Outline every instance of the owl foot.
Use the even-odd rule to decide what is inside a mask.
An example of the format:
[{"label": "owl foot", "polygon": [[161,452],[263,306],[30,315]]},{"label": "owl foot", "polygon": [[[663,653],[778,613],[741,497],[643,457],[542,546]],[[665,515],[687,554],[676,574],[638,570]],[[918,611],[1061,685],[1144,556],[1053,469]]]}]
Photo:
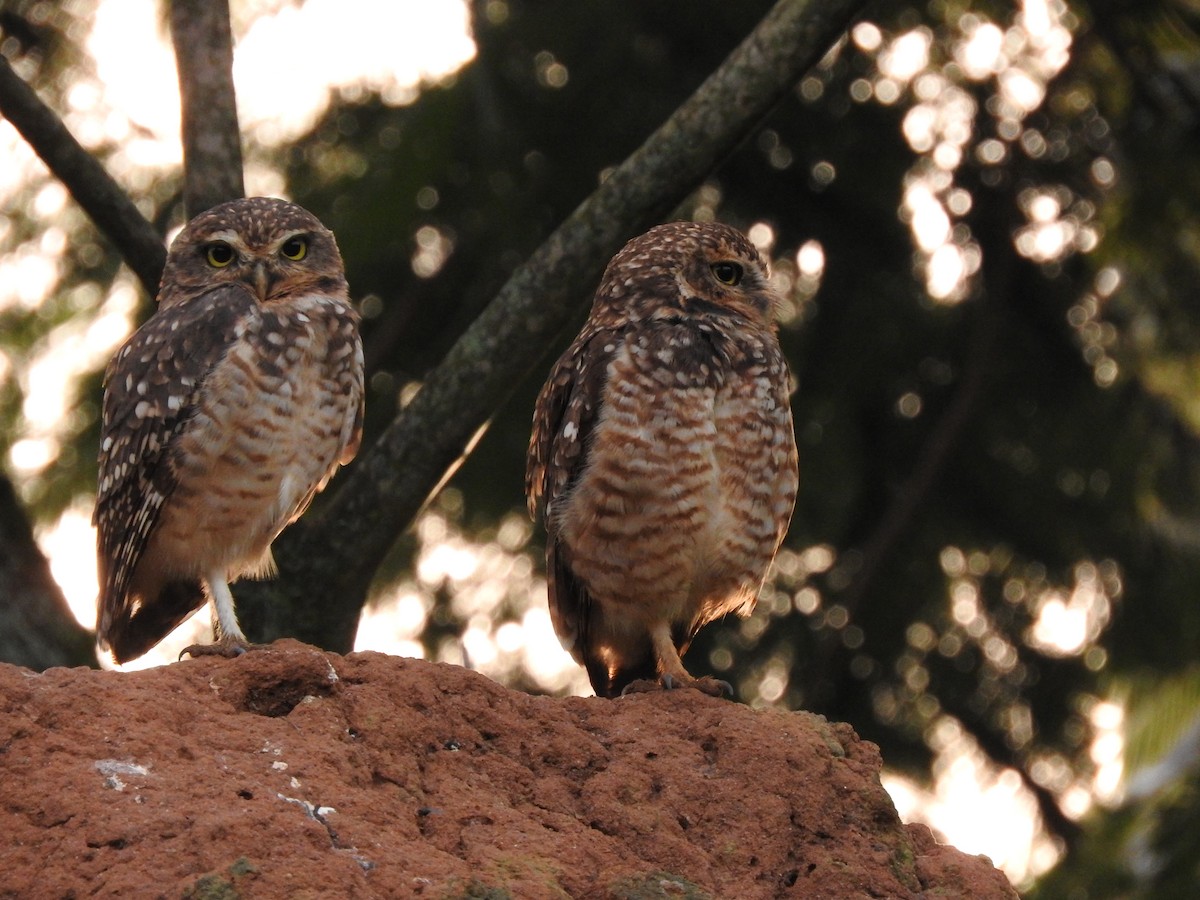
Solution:
[{"label": "owl foot", "polygon": [[688,686],[707,694],[718,698],[733,699],[734,695],[734,688],[729,682],[709,676],[693,680]]},{"label": "owl foot", "polygon": [[223,640],[208,644],[193,644],[181,650],[178,659],[182,659],[185,654],[195,659],[202,656],[218,656],[226,658],[233,658],[243,655],[249,650],[258,646],[245,641],[233,640]]},{"label": "owl foot", "polygon": [[733,686],[728,682],[708,676],[700,678],[679,678],[670,674],[665,674],[659,679],[639,679],[631,682],[622,690],[621,695],[659,691],[667,691],[682,688],[692,688],[714,697],[733,699]]}]

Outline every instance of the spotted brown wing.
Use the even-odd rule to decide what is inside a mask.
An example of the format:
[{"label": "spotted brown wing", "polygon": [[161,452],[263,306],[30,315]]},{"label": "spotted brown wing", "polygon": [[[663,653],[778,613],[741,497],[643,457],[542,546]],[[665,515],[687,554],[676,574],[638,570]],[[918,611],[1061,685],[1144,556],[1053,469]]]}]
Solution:
[{"label": "spotted brown wing", "polygon": [[537,400],[526,469],[526,490],[531,516],[544,522],[548,533],[546,551],[549,609],[557,636],[577,660],[586,665],[587,625],[593,600],[571,570],[568,548],[556,538],[552,520],[557,505],[572,487],[586,463],[591,433],[600,411],[608,364],[622,335],[617,329],[593,329],[584,331],[555,364]]},{"label": "spotted brown wing", "polygon": [[177,472],[171,456],[176,439],[186,428],[204,381],[238,336],[243,320],[256,304],[253,295],[242,285],[225,285],[200,295],[190,302],[160,310],[129,338],[106,370],[99,464],[99,489],[93,520],[98,529],[99,638],[117,651],[118,658],[133,658],[131,641],[148,648],[205,602],[200,584],[177,586],[165,593],[160,609],[147,608],[129,594],[131,580],[163,506],[177,485]]}]

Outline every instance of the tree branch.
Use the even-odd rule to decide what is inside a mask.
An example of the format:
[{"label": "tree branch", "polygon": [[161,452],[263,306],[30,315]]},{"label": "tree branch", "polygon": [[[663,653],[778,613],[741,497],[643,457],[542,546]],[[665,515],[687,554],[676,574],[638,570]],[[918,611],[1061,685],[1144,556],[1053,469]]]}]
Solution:
[{"label": "tree branch", "polygon": [[94,639],[88,631],[77,624],[59,587],[52,577],[48,563],[36,543],[27,517],[9,479],[0,472],[0,661],[40,670],[54,666],[97,666]]},{"label": "tree branch", "polygon": [[170,27],[176,57],[181,96],[184,169],[184,205],[188,219],[220,203],[244,196],[243,170],[235,91],[232,75],[233,52],[228,0],[171,0]]},{"label": "tree branch", "polygon": [[[514,388],[548,352],[598,278],[605,263],[625,240],[657,221],[680,203],[753,129],[844,32],[866,5],[865,0],[781,0],[706,82],[566,220],[518,270],[427,379],[417,395],[353,469],[321,516],[308,519],[277,541],[277,558],[287,581],[244,586],[238,607],[259,639],[289,634],[335,649],[349,649],[371,577],[397,537],[469,452],[475,438]],[[275,604],[280,617],[272,621],[269,597],[284,591],[292,602]]]},{"label": "tree branch", "polygon": [[75,140],[60,119],[15,72],[7,60],[0,54],[0,113],[9,120],[51,171],[68,189],[74,198],[99,228],[113,243],[151,296],[156,293],[166,256],[163,239],[99,162]]}]

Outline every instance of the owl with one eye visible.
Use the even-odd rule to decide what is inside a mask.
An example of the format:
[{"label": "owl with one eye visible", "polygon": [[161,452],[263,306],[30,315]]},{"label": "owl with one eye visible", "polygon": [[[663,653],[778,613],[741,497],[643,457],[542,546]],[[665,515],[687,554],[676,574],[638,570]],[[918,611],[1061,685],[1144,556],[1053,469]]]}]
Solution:
[{"label": "owl with one eye visible", "polygon": [[98,638],[120,663],[142,655],[208,601],[212,607],[215,644],[189,647],[186,653],[236,655],[249,646],[237,620],[229,584],[241,576],[263,576],[274,571],[270,546],[275,537],[302,513],[338,467],[352,460],[360,443],[363,414],[363,358],[358,316],[349,298],[342,262],[333,234],[305,209],[281,199],[253,198],[224,203],[193,218],[171,245],[158,296],[158,310],[118,351],[106,370],[96,508],[99,571]]},{"label": "owl with one eye visible", "polygon": [[545,522],[549,607],[559,640],[586,669],[595,692],[604,697],[654,687],[692,686],[713,694],[729,693],[729,685],[712,677],[692,678],[681,659],[700,627],[731,612],[749,614],[790,522],[798,486],[797,454],[789,403],[790,379],[773,320],[776,301],[762,257],[741,233],[723,224],[678,222],[662,225],[629,242],[608,264],[584,328],[553,367],[537,401],[526,469],[526,489],[532,514]]}]

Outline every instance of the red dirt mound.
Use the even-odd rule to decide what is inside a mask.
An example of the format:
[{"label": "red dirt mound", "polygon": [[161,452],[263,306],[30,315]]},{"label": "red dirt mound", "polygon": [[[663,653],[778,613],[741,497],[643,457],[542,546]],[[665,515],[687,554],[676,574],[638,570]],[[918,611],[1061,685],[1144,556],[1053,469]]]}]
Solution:
[{"label": "red dirt mound", "polygon": [[538,898],[1016,898],[1015,892],[988,861],[936,844],[925,827],[902,825],[879,782],[880,754],[849,728],[809,714],[761,711],[687,690],[636,695],[616,700],[544,698],[514,693],[466,669],[368,653],[337,656],[288,640],[232,660],[203,658],[134,674],[58,669],[40,673],[0,666],[0,897],[385,898],[399,897]]}]

